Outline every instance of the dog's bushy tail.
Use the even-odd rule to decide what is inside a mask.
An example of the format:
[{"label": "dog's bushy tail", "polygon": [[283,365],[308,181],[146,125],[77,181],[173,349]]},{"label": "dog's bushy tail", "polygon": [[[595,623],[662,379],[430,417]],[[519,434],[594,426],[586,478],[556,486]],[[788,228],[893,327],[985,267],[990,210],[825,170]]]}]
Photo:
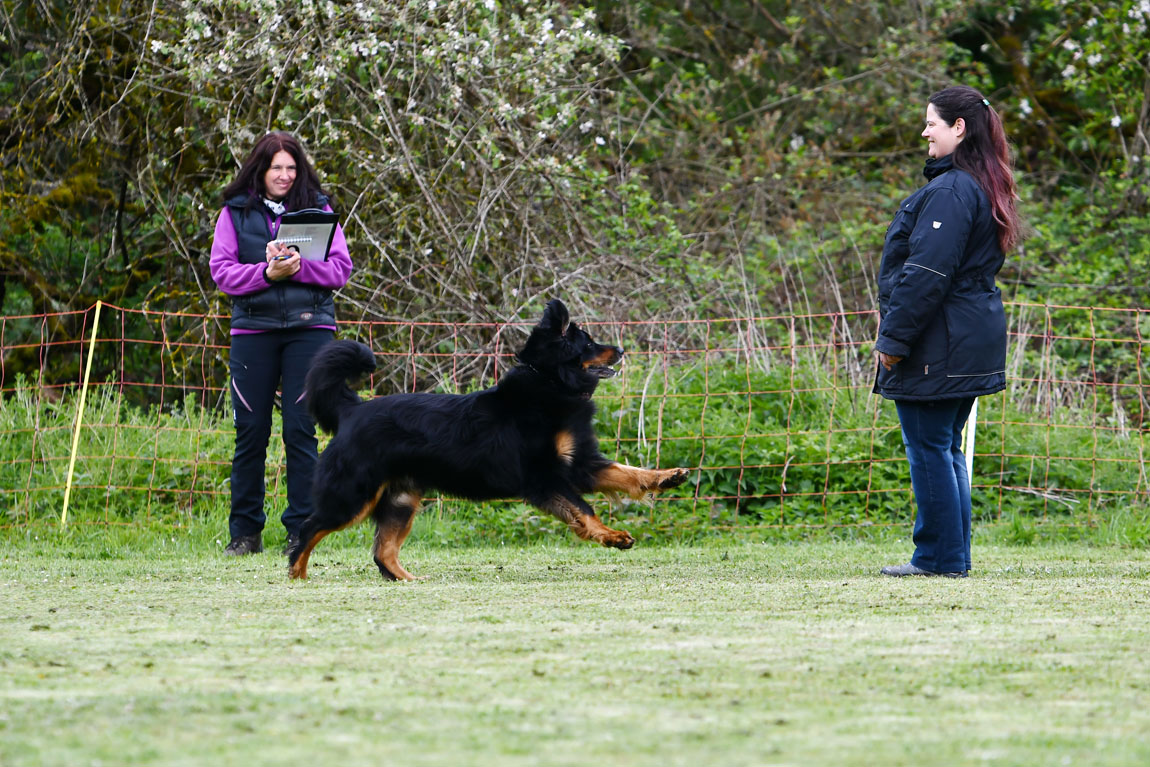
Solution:
[{"label": "dog's bushy tail", "polygon": [[337,433],[341,414],[345,410],[358,404],[361,400],[348,385],[348,380],[370,373],[376,366],[374,355],[367,346],[350,340],[335,340],[322,347],[315,355],[305,381],[309,413],[321,429],[333,435]]}]

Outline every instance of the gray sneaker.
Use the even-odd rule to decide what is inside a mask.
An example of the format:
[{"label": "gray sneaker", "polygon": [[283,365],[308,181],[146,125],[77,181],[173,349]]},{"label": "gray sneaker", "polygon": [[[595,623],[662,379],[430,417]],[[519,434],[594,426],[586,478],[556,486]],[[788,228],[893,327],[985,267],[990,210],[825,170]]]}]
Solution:
[{"label": "gray sneaker", "polygon": [[228,556],[241,556],[263,552],[262,537],[260,534],[246,536],[239,536],[232,539],[225,549],[224,553]]},{"label": "gray sneaker", "polygon": [[952,578],[963,578],[968,576],[967,571],[947,572],[934,572],[925,570],[917,567],[909,563],[900,565],[886,566],[881,569],[881,574],[894,577],[913,576],[938,576]]}]

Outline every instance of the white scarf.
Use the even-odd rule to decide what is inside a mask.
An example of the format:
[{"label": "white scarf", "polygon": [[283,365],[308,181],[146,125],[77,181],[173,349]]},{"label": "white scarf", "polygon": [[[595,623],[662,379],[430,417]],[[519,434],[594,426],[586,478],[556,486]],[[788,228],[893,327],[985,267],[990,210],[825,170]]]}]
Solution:
[{"label": "white scarf", "polygon": [[266,198],[262,198],[265,205],[277,216],[281,216],[285,213],[286,209],[285,205],[280,202],[273,201]]}]

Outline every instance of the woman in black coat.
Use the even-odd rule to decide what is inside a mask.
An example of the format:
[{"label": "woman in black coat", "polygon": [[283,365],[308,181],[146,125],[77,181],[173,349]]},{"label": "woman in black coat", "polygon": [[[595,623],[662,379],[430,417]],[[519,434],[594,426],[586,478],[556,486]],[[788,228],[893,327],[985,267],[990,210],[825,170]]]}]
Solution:
[{"label": "woman in black coat", "polygon": [[960,437],[976,397],[1005,389],[1006,327],[1004,307],[994,278],[1019,235],[1017,196],[1006,139],[1000,118],[981,93],[970,87],[954,86],[930,96],[922,136],[928,140],[927,183],[902,203],[886,235],[879,276],[880,328],[875,347],[879,363],[874,391],[896,404],[910,468],[917,509],[913,536],[915,551],[910,563],[881,568],[889,576],[922,575],[966,576],[971,567],[971,503],[969,479]]}]

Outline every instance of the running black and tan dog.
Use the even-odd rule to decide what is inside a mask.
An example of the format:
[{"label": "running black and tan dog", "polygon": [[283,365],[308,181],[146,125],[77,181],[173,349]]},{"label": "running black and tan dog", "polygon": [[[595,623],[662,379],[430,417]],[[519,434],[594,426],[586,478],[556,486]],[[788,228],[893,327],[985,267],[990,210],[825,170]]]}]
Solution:
[{"label": "running black and tan dog", "polygon": [[319,351],[305,382],[309,409],[320,427],[334,436],[320,458],[314,482],[315,511],[302,526],[298,543],[289,554],[291,578],[306,578],[309,558],[317,543],[330,533],[371,518],[375,523],[374,560],[385,579],[414,579],[397,558],[425,494],[432,491],[475,500],[520,498],[560,519],[580,538],[624,550],[635,543],[630,533],[605,526],[582,496],[594,492],[623,493],[636,498],[683,484],[689,475],[687,469],[645,470],[611,461],[600,453],[592,425],[594,406],[590,399],[600,380],[613,376],[624,349],[599,344],[573,322],[561,300],[552,300],[517,356],[518,364],[493,388],[466,395],[422,393],[388,395],[362,403],[346,382],[374,370],[375,360],[370,348],[351,341],[334,341]]}]

